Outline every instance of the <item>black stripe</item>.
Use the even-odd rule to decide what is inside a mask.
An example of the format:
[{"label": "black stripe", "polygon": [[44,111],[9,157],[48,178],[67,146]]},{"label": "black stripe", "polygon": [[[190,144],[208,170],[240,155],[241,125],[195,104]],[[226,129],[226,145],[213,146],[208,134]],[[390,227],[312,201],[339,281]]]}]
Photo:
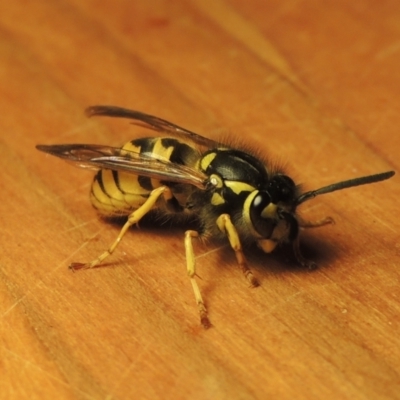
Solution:
[{"label": "black stripe", "polygon": [[151,178],[143,176],[138,176],[138,182],[141,187],[146,190],[151,191],[153,190],[153,187],[151,183]]},{"label": "black stripe", "polygon": [[187,145],[179,142],[175,140],[170,140],[170,142],[166,141],[169,139],[163,139],[162,143],[164,146],[164,140],[169,146],[173,146],[173,150],[170,156],[170,162],[175,163],[182,165],[188,165],[194,159],[196,152],[194,149]]},{"label": "black stripe", "polygon": [[110,198],[112,197],[107,193],[107,192],[105,188],[103,180],[102,175],[103,170],[100,170],[95,177],[95,178],[98,182],[100,187],[104,194]]},{"label": "black stripe", "polygon": [[149,138],[141,138],[130,141],[132,145],[140,147],[140,154],[147,153],[151,154],[153,151],[154,145],[157,139],[147,137]]},{"label": "black stripe", "polygon": [[118,171],[112,170],[112,175],[115,183],[118,189],[122,194],[126,194],[126,192],[121,188],[119,180],[119,176]]}]

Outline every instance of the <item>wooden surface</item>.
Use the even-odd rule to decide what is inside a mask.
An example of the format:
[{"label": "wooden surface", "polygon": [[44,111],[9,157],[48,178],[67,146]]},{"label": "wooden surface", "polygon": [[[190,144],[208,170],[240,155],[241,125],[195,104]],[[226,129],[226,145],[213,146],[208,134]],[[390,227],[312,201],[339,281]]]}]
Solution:
[{"label": "wooden surface", "polygon": [[295,266],[292,254],[287,248],[268,256],[251,250],[248,256],[255,274],[263,282],[259,289],[249,289],[229,248],[217,243],[195,244],[201,286],[214,327],[206,332],[200,326],[190,283],[185,272],[183,228],[165,229],[148,226],[132,230],[104,268],[73,273],[67,267],[71,261],[87,261],[98,255],[116,237],[119,227],[99,220],[87,200],[92,174],[35,151],[35,144],[84,142],[117,145],[145,133],[124,121],[86,120],[82,109],[93,104],[117,104],[154,114],[211,137],[227,132],[249,140],[262,151],[288,165],[290,173],[309,190],[342,179],[400,168],[400,2],[387,0],[356,2],[329,0],[323,2],[267,0],[234,1],[121,1],[77,0],[27,2],[18,0],[0,4],[0,140],[2,193],[0,207],[1,228],[0,271],[0,387],[2,399],[400,399],[399,196],[399,175],[386,182],[322,196],[302,206],[302,215],[314,218],[334,216],[336,225],[305,233],[302,243],[306,255],[319,263],[321,269],[310,273]]}]

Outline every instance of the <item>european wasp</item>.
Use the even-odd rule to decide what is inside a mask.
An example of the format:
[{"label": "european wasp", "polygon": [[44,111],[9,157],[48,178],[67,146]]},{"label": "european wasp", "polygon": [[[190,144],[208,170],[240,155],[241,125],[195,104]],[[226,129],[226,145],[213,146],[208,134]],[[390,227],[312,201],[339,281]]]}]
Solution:
[{"label": "european wasp", "polygon": [[126,221],[116,239],[106,251],[89,263],[72,263],[70,267],[75,270],[95,267],[112,254],[129,228],[138,223],[147,213],[155,213],[173,220],[187,217],[196,221],[197,229],[185,231],[184,245],[186,252],[187,271],[192,285],[202,324],[206,329],[211,326],[196,279],[196,268],[192,240],[196,238],[227,238],[235,253],[238,264],[252,287],[259,286],[258,281],[249,269],[242,248],[242,243],[256,243],[265,253],[270,253],[279,245],[285,243],[292,244],[296,259],[303,266],[314,269],[317,264],[302,257],[299,245],[299,228],[319,227],[334,222],[330,217],[311,222],[303,220],[296,212],[298,205],[319,195],[352,187],[386,180],[394,175],[393,171],[347,180],[304,193],[294,181],[282,171],[248,152],[204,137],[160,118],[140,112],[113,106],[96,105],[85,110],[88,116],[105,116],[131,119],[135,124],[158,132],[163,137],[148,137],[132,140],[120,148],[98,145],[80,144],[36,145],[37,149],[74,163],[81,167],[88,167],[97,170],[90,192],[91,202],[100,215],[106,217],[126,217]]}]

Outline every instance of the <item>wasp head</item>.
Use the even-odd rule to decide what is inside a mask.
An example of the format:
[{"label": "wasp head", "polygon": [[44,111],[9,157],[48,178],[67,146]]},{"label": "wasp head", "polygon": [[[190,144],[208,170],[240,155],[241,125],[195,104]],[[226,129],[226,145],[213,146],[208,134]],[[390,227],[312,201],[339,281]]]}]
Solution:
[{"label": "wasp head", "polygon": [[265,186],[261,190],[257,190],[250,194],[246,202],[245,207],[248,211],[250,222],[258,238],[257,242],[263,250],[268,252],[272,251],[279,242],[286,241],[292,241],[298,236],[298,224],[294,214],[295,212],[298,188],[290,177],[282,174],[279,174],[272,177]]}]

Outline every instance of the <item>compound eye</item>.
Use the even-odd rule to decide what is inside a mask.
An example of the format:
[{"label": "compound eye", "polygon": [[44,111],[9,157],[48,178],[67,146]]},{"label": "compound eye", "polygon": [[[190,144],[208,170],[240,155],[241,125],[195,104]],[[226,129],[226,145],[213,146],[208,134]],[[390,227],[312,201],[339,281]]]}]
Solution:
[{"label": "compound eye", "polygon": [[295,200],[296,196],[296,186],[292,179],[285,175],[275,175],[269,183],[268,188],[272,200],[275,204],[279,202],[290,202]]},{"label": "compound eye", "polygon": [[269,238],[272,233],[275,223],[273,219],[276,213],[276,205],[271,202],[271,197],[268,192],[264,191],[259,191],[253,199],[250,206],[250,217],[252,224],[254,228],[259,234],[265,238]]},{"label": "compound eye", "polygon": [[271,198],[268,192],[264,191],[260,191],[254,198],[251,204],[251,208],[250,213],[252,218],[253,216],[257,218],[261,217],[261,214],[264,210],[271,202]]}]

